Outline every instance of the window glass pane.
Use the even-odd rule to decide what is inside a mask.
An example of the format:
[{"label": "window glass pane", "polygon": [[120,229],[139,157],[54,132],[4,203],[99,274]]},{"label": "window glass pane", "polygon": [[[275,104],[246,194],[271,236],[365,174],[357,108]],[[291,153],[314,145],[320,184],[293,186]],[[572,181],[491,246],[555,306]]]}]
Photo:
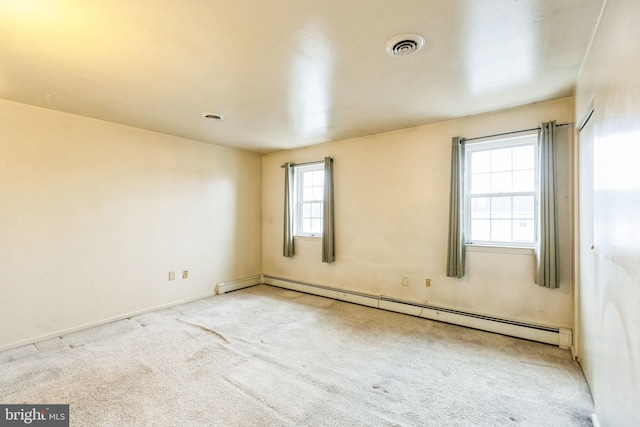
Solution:
[{"label": "window glass pane", "polygon": [[321,165],[308,165],[295,168],[295,184],[298,189],[295,213],[296,234],[318,234],[322,233],[322,207],[324,180],[324,171]]},{"label": "window glass pane", "polygon": [[313,200],[313,187],[305,187],[303,190],[302,200],[305,201]]},{"label": "window glass pane", "polygon": [[528,191],[535,191],[535,185],[534,170],[525,170],[521,171],[513,171],[513,192]]},{"label": "window glass pane", "polygon": [[491,163],[490,151],[481,151],[472,153],[471,158],[471,162],[472,168],[471,170],[472,174],[487,173],[491,171],[490,167]]},{"label": "window glass pane", "polygon": [[312,206],[311,212],[311,216],[317,218],[321,218],[322,216],[322,203],[313,203]]},{"label": "window glass pane", "polygon": [[534,169],[534,149],[533,145],[529,145],[525,146],[513,147],[513,169],[515,170]]},{"label": "window glass pane", "polygon": [[475,240],[479,242],[514,243],[530,245],[535,242],[536,216],[535,194],[537,190],[536,173],[536,134],[514,138],[510,137],[469,146],[467,152],[466,177],[469,194],[465,194],[467,202],[466,223],[470,228],[466,234],[471,243]]},{"label": "window glass pane", "polygon": [[490,220],[477,220],[475,219],[471,221],[471,241],[490,241]]},{"label": "window glass pane", "polygon": [[512,167],[511,158],[512,148],[505,148],[503,149],[499,149],[491,150],[491,172],[505,171],[509,171]]},{"label": "window glass pane", "polygon": [[472,194],[480,194],[487,193],[491,191],[491,181],[490,174],[478,174],[472,175],[471,190]]},{"label": "window glass pane", "polygon": [[500,172],[498,173],[491,173],[491,192],[512,192],[512,182],[511,184],[512,176],[512,172]]},{"label": "window glass pane", "polygon": [[511,219],[511,197],[491,197],[491,218],[498,218]]},{"label": "window glass pane", "polygon": [[484,197],[476,197],[471,199],[471,218],[473,219],[486,218],[490,218],[490,198]]},{"label": "window glass pane", "polygon": [[313,200],[322,200],[323,198],[323,187],[313,187],[313,193],[312,191]]},{"label": "window glass pane", "polygon": [[529,220],[513,220],[513,239],[515,242],[530,243],[535,242],[535,234],[534,223],[533,219]]},{"label": "window glass pane", "polygon": [[511,241],[512,222],[509,218],[509,220],[491,220],[491,241],[507,242]]},{"label": "window glass pane", "polygon": [[312,172],[303,172],[302,174],[302,178],[303,186],[306,187],[311,187],[313,184],[313,178],[312,180],[313,175]]},{"label": "window glass pane", "polygon": [[522,218],[533,219],[535,206],[534,196],[514,196],[513,199],[513,218]]},{"label": "window glass pane", "polygon": [[320,170],[318,171],[314,171],[313,174],[313,184],[311,185],[317,186],[321,186],[323,185],[324,177],[324,171]]}]

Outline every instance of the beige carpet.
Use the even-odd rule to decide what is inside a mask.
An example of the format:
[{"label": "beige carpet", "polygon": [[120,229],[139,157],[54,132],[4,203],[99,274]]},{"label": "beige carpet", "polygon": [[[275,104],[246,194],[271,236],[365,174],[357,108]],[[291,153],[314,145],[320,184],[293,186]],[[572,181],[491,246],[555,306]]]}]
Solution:
[{"label": "beige carpet", "polygon": [[0,403],[70,403],[71,426],[531,426],[588,426],[593,409],[590,393],[578,364],[572,360],[569,352],[559,348],[262,285],[140,316],[0,353]]}]

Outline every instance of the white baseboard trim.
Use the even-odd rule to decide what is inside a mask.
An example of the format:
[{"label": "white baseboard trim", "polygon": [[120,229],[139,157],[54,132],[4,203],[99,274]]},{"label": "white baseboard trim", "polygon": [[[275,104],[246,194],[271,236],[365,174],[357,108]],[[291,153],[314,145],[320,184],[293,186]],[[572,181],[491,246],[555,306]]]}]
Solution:
[{"label": "white baseboard trim", "polygon": [[215,286],[215,294],[218,295],[233,291],[244,288],[254,286],[263,282],[263,275],[257,275],[246,278],[228,281],[220,282]]},{"label": "white baseboard trim", "polygon": [[65,335],[85,329],[159,310],[192,302],[201,299],[256,285],[261,283],[362,305],[445,322],[473,328],[531,340],[559,346],[563,348],[570,348],[572,330],[567,328],[559,328],[530,324],[473,313],[464,312],[451,308],[437,307],[416,301],[406,301],[380,295],[368,294],[334,288],[265,275],[256,275],[250,277],[218,283],[214,288],[214,292],[175,301],[84,324],[74,327],[60,330],[0,346],[0,352]]},{"label": "white baseboard trim", "polygon": [[274,286],[372,307],[458,325],[558,346],[562,348],[570,348],[572,343],[572,330],[568,328],[539,325],[515,320],[462,311],[458,309],[434,306],[423,302],[402,300],[382,295],[375,295],[349,291],[335,288],[266,275],[263,275],[263,283]]},{"label": "white baseboard trim", "polygon": [[0,346],[0,352],[20,347],[53,338],[70,334],[82,330],[102,325],[121,320],[133,317],[147,313],[172,307],[188,303],[216,295],[213,293],[207,293],[202,295],[183,299],[127,313],[92,322],[86,323],[75,327],[63,329],[23,340],[18,341]]},{"label": "white baseboard trim", "polygon": [[596,414],[594,412],[591,417],[592,421],[593,427],[600,427],[600,423],[599,422]]}]

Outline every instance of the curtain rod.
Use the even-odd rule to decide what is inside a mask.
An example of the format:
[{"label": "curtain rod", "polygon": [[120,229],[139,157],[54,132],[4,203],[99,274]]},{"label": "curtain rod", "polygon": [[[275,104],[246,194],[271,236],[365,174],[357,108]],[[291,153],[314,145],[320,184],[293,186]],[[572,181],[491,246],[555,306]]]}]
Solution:
[{"label": "curtain rod", "polygon": [[[537,130],[541,130],[541,127],[537,127],[535,128],[527,129],[496,134],[490,135],[471,138],[461,138],[461,141],[470,141],[487,138],[507,135],[526,132],[531,131]],[[565,124],[560,124],[556,125],[556,127],[560,127],[570,125],[574,123],[563,123]]]},{"label": "curtain rod", "polygon": [[[313,164],[317,164],[324,163],[324,160],[320,160],[322,161],[316,161],[300,163],[292,163],[293,166],[301,166]],[[281,168],[285,168],[285,164],[283,164],[282,163]],[[332,161],[334,160],[330,157],[328,158]]]}]

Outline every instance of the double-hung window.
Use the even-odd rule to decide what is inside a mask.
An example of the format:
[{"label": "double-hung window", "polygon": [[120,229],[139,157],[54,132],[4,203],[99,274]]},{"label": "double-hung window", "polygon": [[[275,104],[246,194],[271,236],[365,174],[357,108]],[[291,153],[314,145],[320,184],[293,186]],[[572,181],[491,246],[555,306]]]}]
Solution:
[{"label": "double-hung window", "polygon": [[536,210],[537,194],[537,163],[536,158],[537,134],[528,134],[503,139],[469,143],[466,144],[465,185],[466,239],[468,244],[531,247],[535,245],[537,216]]},{"label": "double-hung window", "polygon": [[294,235],[301,236],[321,237],[323,229],[323,206],[324,184],[324,165],[321,163],[294,167],[296,203],[294,209]]}]

